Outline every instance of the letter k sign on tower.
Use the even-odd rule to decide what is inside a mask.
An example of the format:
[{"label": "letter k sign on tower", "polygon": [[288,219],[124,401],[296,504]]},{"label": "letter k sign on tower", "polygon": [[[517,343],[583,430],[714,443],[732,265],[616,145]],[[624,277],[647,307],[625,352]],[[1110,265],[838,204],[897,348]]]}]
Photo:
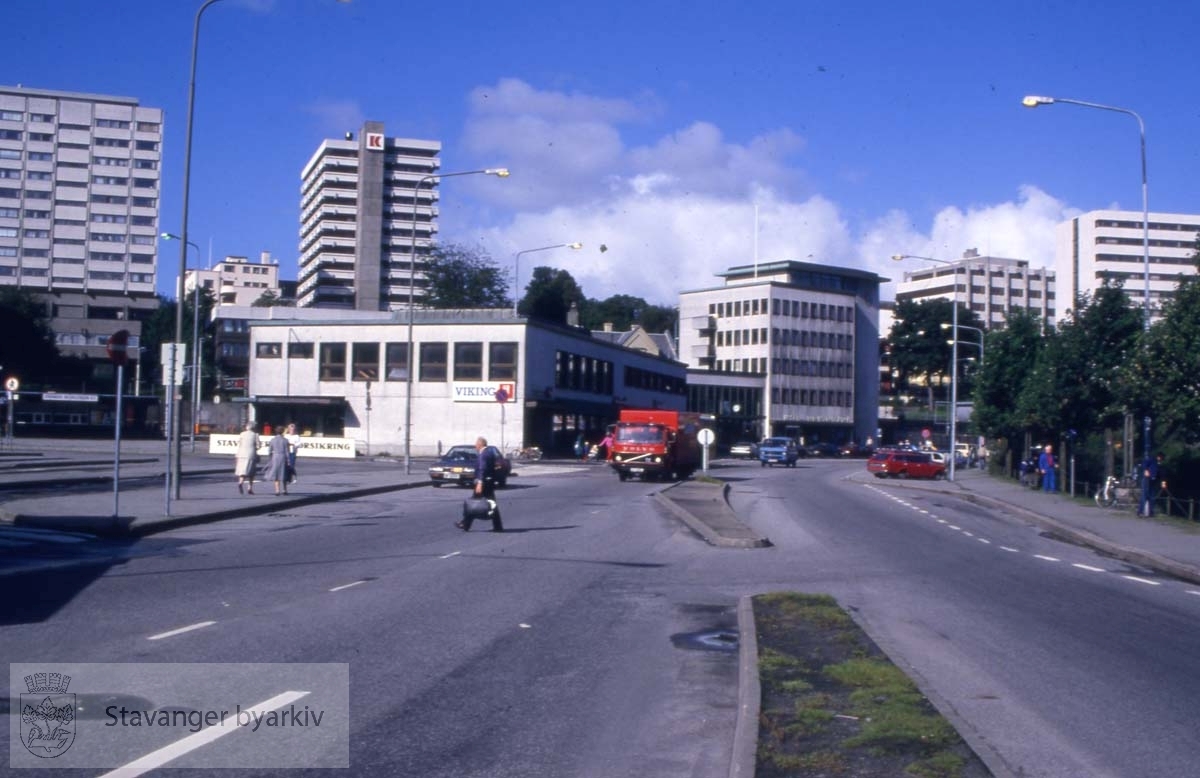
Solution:
[{"label": "letter k sign on tower", "polygon": [[378,151],[384,151],[384,135],[381,133],[366,133],[365,143],[367,150]]}]

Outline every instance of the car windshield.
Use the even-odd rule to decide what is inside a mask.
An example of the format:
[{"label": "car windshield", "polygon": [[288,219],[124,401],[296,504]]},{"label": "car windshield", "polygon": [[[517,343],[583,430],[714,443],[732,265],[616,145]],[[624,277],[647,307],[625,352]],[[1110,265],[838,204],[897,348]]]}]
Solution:
[{"label": "car windshield", "polygon": [[624,443],[650,444],[663,442],[665,431],[662,427],[643,425],[624,425],[618,427],[616,441]]},{"label": "car windshield", "polygon": [[769,447],[787,447],[791,442],[785,438],[769,438],[763,441],[762,445]]}]

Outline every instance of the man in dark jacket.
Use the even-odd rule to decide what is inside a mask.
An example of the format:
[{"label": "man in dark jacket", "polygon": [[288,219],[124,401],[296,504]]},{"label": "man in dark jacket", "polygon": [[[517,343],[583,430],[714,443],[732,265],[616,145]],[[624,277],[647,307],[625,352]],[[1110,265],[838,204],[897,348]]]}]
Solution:
[{"label": "man in dark jacket", "polygon": [[[474,476],[474,496],[490,500],[492,507],[489,517],[493,521],[493,532],[503,532],[503,527],[500,511],[495,499],[495,488],[496,450],[488,445],[485,438],[479,437],[476,441],[477,458]],[[464,512],[463,520],[456,522],[455,526],[465,531],[469,531],[474,518]]]},{"label": "man in dark jacket", "polygon": [[1141,485],[1141,499],[1138,512],[1140,516],[1149,517],[1153,516],[1154,508],[1154,492],[1158,485],[1161,478],[1161,465],[1164,455],[1160,453],[1155,457],[1148,457],[1142,462]]}]

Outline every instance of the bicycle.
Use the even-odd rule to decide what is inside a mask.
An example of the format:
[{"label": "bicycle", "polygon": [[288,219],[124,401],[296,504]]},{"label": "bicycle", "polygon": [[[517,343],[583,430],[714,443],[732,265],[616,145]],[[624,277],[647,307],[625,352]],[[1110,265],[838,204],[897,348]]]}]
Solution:
[{"label": "bicycle", "polygon": [[1103,508],[1132,508],[1137,507],[1140,496],[1140,490],[1136,482],[1132,479],[1119,479],[1115,476],[1108,476],[1104,484],[1097,491],[1094,498],[1097,505]]},{"label": "bicycle", "polygon": [[508,457],[511,460],[528,461],[537,461],[543,459],[543,453],[539,446],[531,446],[523,448],[515,448],[510,451]]}]

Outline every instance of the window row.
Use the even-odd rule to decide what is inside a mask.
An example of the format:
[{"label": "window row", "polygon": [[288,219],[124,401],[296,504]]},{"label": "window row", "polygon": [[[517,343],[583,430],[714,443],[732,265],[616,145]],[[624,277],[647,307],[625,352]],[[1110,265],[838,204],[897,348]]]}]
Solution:
[{"label": "window row", "polygon": [[647,369],[627,365],[624,369],[624,383],[626,387],[640,389],[672,395],[685,395],[687,390],[686,380],[680,377]]},{"label": "window row", "polygon": [[772,388],[772,403],[778,405],[791,405],[817,407],[851,407],[853,397],[852,393],[843,391],[776,388]]},{"label": "window row", "polygon": [[773,373],[781,375],[791,375],[836,378],[853,378],[853,366],[849,363],[818,360],[804,360],[776,358],[771,361]]},{"label": "window row", "polygon": [[[424,382],[469,381],[483,381],[485,372],[484,354],[487,350],[487,381],[512,381],[517,379],[518,359],[518,344],[514,342],[498,342],[487,344],[479,342],[425,342],[418,345],[417,380]],[[395,381],[407,381],[409,377],[408,343],[341,342],[337,343],[320,343],[316,351],[319,380],[333,382],[355,381]],[[287,359],[313,359],[315,343],[290,341],[286,343]],[[260,359],[283,358],[285,344],[278,342],[258,342],[255,349],[255,356]],[[453,364],[449,359],[452,352]]]},{"label": "window row", "polygon": [[613,362],[593,357],[560,350],[555,354],[555,388],[569,390],[611,395],[613,391],[614,373]]},{"label": "window row", "polygon": [[748,300],[739,300],[709,303],[709,315],[718,317],[727,318],[734,316],[766,314],[768,310],[768,303],[767,298],[756,298]]},{"label": "window row", "polygon": [[714,369],[723,372],[746,373],[764,373],[767,365],[767,357],[760,358],[731,359],[723,360],[715,360]]}]

